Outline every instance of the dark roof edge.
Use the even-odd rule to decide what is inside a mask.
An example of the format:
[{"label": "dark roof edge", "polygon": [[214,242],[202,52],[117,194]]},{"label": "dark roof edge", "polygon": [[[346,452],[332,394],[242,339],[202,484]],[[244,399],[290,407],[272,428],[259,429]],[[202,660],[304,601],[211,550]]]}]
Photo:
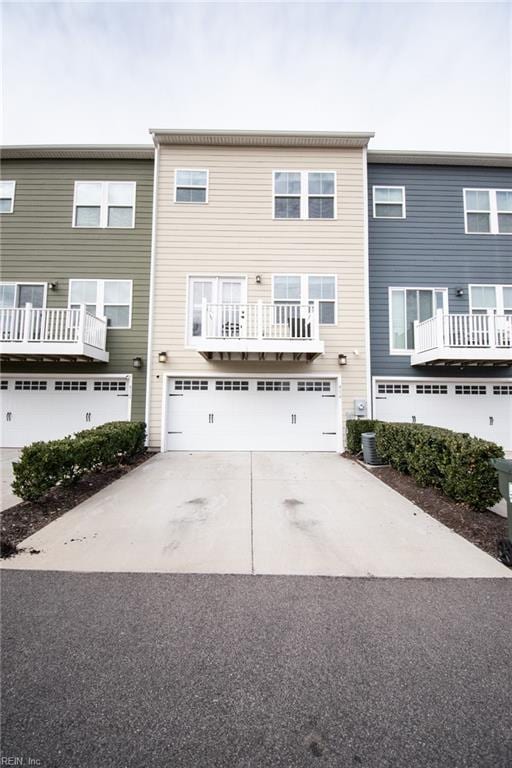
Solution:
[{"label": "dark roof edge", "polygon": [[5,159],[154,159],[154,145],[147,145],[5,145],[0,148],[0,158]]},{"label": "dark roof edge", "polygon": [[512,167],[512,154],[474,153],[439,152],[403,151],[393,150],[368,150],[368,163],[373,164],[401,164],[434,165]]}]

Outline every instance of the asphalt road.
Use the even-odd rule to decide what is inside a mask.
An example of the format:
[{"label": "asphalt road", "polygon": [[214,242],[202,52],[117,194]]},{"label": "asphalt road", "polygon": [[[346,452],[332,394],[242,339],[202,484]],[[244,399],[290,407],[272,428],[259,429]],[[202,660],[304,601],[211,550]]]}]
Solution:
[{"label": "asphalt road", "polygon": [[2,575],[3,684],[2,719],[3,757],[22,757],[43,768],[242,768],[332,766],[339,768],[463,768],[509,768],[512,764],[512,589],[508,580],[398,580],[279,577],[59,573],[4,571]]}]

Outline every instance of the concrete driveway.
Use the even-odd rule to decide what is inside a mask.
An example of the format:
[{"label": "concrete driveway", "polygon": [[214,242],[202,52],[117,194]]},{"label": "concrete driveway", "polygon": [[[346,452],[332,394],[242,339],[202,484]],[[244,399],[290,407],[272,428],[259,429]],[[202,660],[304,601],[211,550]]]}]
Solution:
[{"label": "concrete driveway", "polygon": [[0,494],[0,511],[7,509],[21,501],[11,490],[11,484],[13,479],[12,462],[18,459],[21,449],[11,448],[2,448],[0,451],[0,473],[1,477]]},{"label": "concrete driveway", "polygon": [[[2,567],[45,570],[307,575],[401,577],[508,577],[511,571],[426,514],[361,467],[335,454],[307,453],[161,453],[24,541],[27,551],[4,562]],[[28,549],[38,550],[38,554],[29,554]]]}]

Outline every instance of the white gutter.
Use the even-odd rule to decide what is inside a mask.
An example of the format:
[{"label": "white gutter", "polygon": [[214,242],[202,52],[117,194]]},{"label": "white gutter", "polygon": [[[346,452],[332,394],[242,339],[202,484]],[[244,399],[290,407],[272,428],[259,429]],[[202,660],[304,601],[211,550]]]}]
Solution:
[{"label": "white gutter", "polygon": [[160,146],[156,137],[153,137],[155,142],[154,176],[153,187],[152,224],[151,244],[150,277],[149,308],[148,315],[148,335],[147,358],[146,391],[145,414],[146,430],[147,428],[146,445],[149,441],[149,427],[151,411],[152,369],[152,354],[154,311],[155,272],[156,252],[156,232],[158,201],[158,190],[159,168]]}]

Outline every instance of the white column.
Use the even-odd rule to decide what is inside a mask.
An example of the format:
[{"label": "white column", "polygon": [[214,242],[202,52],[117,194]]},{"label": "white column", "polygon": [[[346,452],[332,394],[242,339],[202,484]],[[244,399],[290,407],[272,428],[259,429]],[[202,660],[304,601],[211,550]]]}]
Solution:
[{"label": "white column", "polygon": [[33,305],[30,303],[26,303],[24,308],[25,310],[24,315],[24,319],[23,342],[30,342],[31,330],[31,325],[32,313]]}]

